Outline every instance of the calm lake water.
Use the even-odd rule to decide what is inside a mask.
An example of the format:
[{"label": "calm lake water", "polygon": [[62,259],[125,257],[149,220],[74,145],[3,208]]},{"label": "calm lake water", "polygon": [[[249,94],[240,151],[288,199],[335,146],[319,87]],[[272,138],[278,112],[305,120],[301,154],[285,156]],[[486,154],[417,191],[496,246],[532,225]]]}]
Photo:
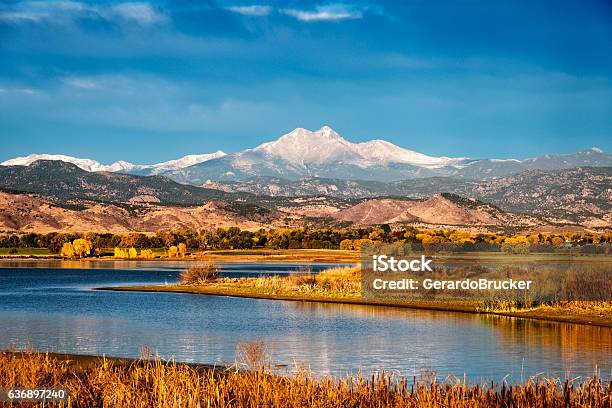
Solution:
[{"label": "calm lake water", "polygon": [[[435,371],[440,380],[451,374],[474,381],[496,379],[517,382],[539,373],[564,379],[580,376],[592,376],[596,370],[604,378],[612,378],[612,329],[468,314],[363,306],[321,304],[182,294],[97,291],[92,289],[99,286],[175,282],[182,264],[142,262],[46,263],[19,262],[0,262],[0,349],[31,344],[37,349],[55,352],[131,357],[138,357],[140,348],[149,345],[163,357],[173,357],[178,361],[208,363],[234,362],[236,345],[242,341],[264,340],[277,363],[310,367],[315,373],[341,375],[361,370],[367,373],[377,369],[396,370],[407,376],[418,376],[427,371]],[[250,264],[234,263],[221,265],[224,274],[237,276],[297,272],[306,268],[305,264]],[[314,272],[329,265],[309,265]]]}]

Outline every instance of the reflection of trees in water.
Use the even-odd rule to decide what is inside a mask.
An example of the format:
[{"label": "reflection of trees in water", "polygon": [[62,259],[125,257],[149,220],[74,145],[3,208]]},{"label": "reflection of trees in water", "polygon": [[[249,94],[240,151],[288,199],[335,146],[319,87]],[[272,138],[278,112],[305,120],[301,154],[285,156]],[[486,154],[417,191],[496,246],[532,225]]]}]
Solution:
[{"label": "reflection of trees in water", "polygon": [[[481,315],[452,312],[396,308],[381,306],[292,302],[293,307],[316,317],[329,318],[345,315],[355,317],[375,319],[392,319],[396,320],[419,319],[425,323],[434,322],[438,325],[446,323],[451,327],[460,324],[475,327],[489,327],[493,332],[491,338],[498,342],[500,350],[519,351],[529,358],[551,360],[543,354],[557,357],[563,363],[563,369],[571,375],[572,370],[577,366],[598,367],[609,370],[611,367],[601,367],[602,364],[611,364],[608,357],[612,352],[612,328],[575,324],[551,322],[492,315]],[[479,335],[475,335],[474,340],[477,341]]]},{"label": "reflection of trees in water", "polygon": [[307,311],[315,316],[326,317],[331,317],[341,315],[349,315],[354,317],[385,318],[401,319],[412,318],[437,319],[442,317],[447,319],[464,318],[468,320],[473,320],[474,316],[463,313],[453,312],[444,312],[428,310],[384,306],[331,303],[307,302],[291,302],[292,305],[298,309]]},{"label": "reflection of trees in water", "polygon": [[501,316],[483,315],[478,316],[484,323],[495,327],[500,347],[514,347],[522,344],[526,349],[539,350],[545,350],[551,353],[556,353],[564,363],[565,369],[571,373],[572,368],[578,363],[583,366],[599,367],[603,363],[610,363],[609,358],[604,357],[604,361],[597,359],[603,356],[609,356],[612,352],[612,328],[575,324],[542,321]]}]

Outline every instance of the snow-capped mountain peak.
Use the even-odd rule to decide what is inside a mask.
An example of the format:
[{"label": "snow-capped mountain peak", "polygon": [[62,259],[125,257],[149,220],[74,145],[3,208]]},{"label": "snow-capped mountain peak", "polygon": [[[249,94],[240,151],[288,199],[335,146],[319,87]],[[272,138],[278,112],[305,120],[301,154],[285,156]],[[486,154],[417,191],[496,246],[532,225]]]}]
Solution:
[{"label": "snow-capped mountain peak", "polygon": [[285,160],[293,165],[304,166],[308,164],[342,163],[355,165],[359,167],[369,167],[375,165],[386,165],[390,163],[400,163],[432,168],[452,165],[464,159],[453,159],[445,157],[433,157],[399,147],[389,142],[378,139],[360,143],[349,142],[328,126],[324,126],[315,132],[302,128],[297,128],[274,141],[265,143],[251,150]]},{"label": "snow-capped mountain peak", "polygon": [[313,132],[313,133],[317,133],[321,135],[323,137],[329,139],[344,140],[337,132],[330,127],[328,126],[322,126],[317,132]]},{"label": "snow-capped mountain peak", "polygon": [[24,166],[28,166],[39,160],[46,160],[61,161],[71,163],[86,171],[93,172],[136,172],[148,174],[158,174],[167,171],[180,169],[209,160],[225,156],[227,154],[220,150],[211,154],[189,155],[185,156],[179,159],[154,164],[138,165],[125,161],[120,160],[115,162],[110,165],[106,165],[92,159],[74,157],[65,155],[53,154],[32,154],[22,157],[18,157],[4,161],[1,165],[6,166],[13,166],[17,165]]},{"label": "snow-capped mountain peak", "polygon": [[104,167],[104,170],[89,170],[92,171],[99,171],[120,172],[124,172],[136,170],[143,168],[143,166],[133,164],[123,160],[119,160],[108,166],[101,165]]},{"label": "snow-capped mountain peak", "polygon": [[[31,154],[24,157],[19,157],[5,161],[1,164],[5,166],[15,165],[28,166],[39,160],[49,160],[62,161],[74,164],[84,170],[92,172],[99,171],[115,171],[110,169],[114,167],[119,168],[118,162],[110,166],[104,165],[94,160],[85,158],[78,158],[66,155],[52,154]],[[131,165],[131,163],[123,162],[127,165]]]},{"label": "snow-capped mountain peak", "polygon": [[325,126],[316,131],[312,131],[302,128],[297,128],[274,141],[265,143],[250,151],[262,153],[273,158],[281,159],[294,165],[303,166],[309,164],[318,164],[338,162],[356,161],[360,159],[360,155],[352,150],[352,144],[344,139],[330,127]]},{"label": "snow-capped mountain peak", "polygon": [[253,148],[229,154],[219,151],[210,154],[188,155],[181,158],[160,163],[139,165],[119,160],[108,166],[91,159],[60,155],[36,154],[5,161],[2,165],[29,165],[38,160],[60,160],[72,163],[85,170],[119,172],[143,175],[160,174],[171,178],[178,182],[201,185],[209,179],[214,181],[235,180],[246,180],[253,177],[275,177],[290,180],[298,180],[305,177],[330,178],[348,180],[372,180],[385,182],[437,176],[442,177],[450,176],[471,179],[485,179],[504,176],[531,169],[562,169],[583,166],[612,166],[612,156],[597,148],[593,148],[569,155],[549,155],[528,159],[473,159],[430,156],[400,147],[385,140],[377,139],[356,143],[347,140],[327,125],[313,131],[299,127],[276,139]]}]

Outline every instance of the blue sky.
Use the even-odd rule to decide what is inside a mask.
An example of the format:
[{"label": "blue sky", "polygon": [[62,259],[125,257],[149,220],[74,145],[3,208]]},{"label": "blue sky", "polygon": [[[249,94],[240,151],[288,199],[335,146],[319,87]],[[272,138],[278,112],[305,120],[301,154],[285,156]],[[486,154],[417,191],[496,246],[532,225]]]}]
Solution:
[{"label": "blue sky", "polygon": [[65,0],[61,1],[4,1],[0,3],[0,160],[31,153],[62,153],[110,162],[119,159],[142,163],[166,160],[189,154],[222,150],[234,152],[270,140],[298,126],[315,129],[328,124],[352,142],[380,138],[430,155],[525,158],[547,153],[567,153],[595,146],[612,151],[612,5],[609,1],[559,2],[464,1],[324,2],[207,1],[93,2]]}]

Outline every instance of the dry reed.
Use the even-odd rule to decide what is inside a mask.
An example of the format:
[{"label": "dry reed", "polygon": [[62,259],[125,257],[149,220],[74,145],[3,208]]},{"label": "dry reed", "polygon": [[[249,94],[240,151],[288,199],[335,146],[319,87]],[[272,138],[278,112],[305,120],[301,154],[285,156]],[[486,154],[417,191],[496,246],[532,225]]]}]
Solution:
[{"label": "dry reed", "polygon": [[435,382],[417,383],[382,372],[366,378],[360,376],[337,379],[329,377],[315,378],[310,373],[301,373],[290,376],[277,376],[262,368],[254,371],[201,369],[188,365],[161,361],[157,359],[121,363],[102,358],[91,364],[79,364],[58,359],[51,355],[33,352],[18,353],[0,352],[0,387],[68,387],[70,391],[70,402],[53,405],[60,407],[312,407],[550,407],[610,407],[612,399],[612,383],[594,379],[577,384],[568,381],[563,383],[553,380],[532,380],[522,385],[469,385],[462,383],[443,384]]}]

